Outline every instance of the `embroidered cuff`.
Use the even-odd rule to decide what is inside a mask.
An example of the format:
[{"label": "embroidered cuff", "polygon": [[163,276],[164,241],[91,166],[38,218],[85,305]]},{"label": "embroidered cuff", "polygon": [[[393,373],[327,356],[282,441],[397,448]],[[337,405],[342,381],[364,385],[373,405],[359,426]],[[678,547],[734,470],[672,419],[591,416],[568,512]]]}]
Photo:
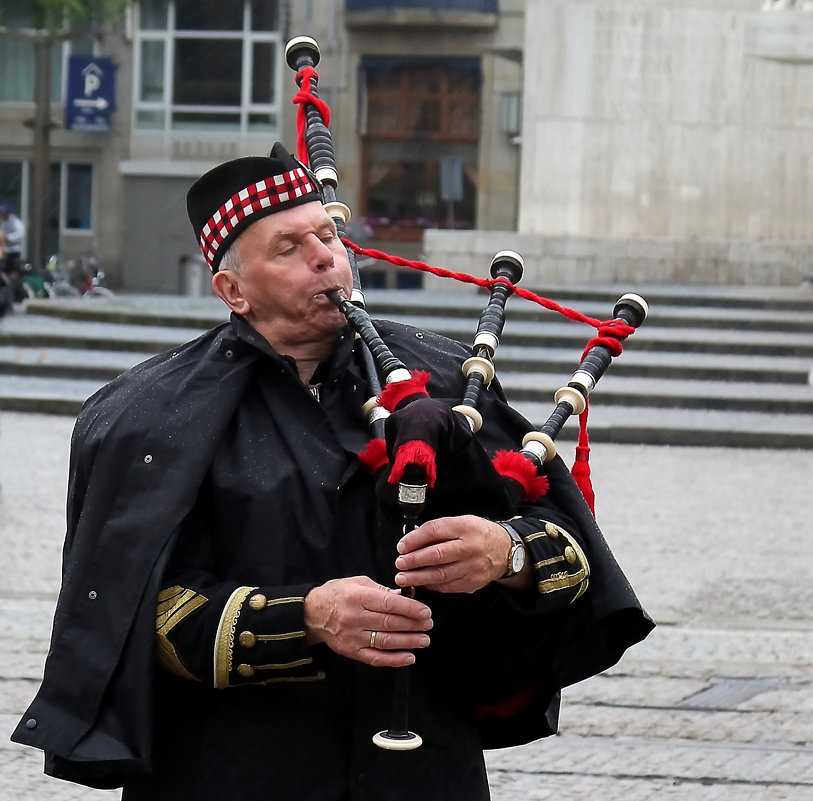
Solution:
[{"label": "embroidered cuff", "polygon": [[516,518],[510,523],[522,537],[526,545],[527,555],[535,572],[538,592],[543,599],[558,606],[564,606],[573,602],[585,592],[588,586],[590,570],[587,558],[577,539],[564,528],[551,522],[529,518]]},{"label": "embroidered cuff", "polygon": [[322,679],[324,675],[315,669],[304,631],[304,597],[312,584],[284,588],[285,594],[257,587],[240,587],[233,592],[225,605],[216,636],[214,652],[214,688],[223,688],[253,683],[262,684],[283,681],[312,681]]}]

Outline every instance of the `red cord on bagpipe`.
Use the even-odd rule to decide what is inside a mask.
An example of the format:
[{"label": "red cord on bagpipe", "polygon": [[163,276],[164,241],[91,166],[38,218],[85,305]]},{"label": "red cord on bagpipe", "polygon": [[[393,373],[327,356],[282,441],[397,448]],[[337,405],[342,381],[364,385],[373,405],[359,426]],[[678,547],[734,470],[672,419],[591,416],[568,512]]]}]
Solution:
[{"label": "red cord on bagpipe", "polygon": [[326,127],[330,125],[331,113],[327,103],[314,94],[312,88],[312,81],[314,77],[318,82],[318,75],[313,67],[304,67],[296,75],[296,80],[301,89],[292,97],[292,103],[298,105],[296,122],[297,132],[297,157],[304,164],[309,164],[309,157],[305,137],[305,133],[307,125],[306,114],[306,104],[313,104],[318,110]]},{"label": "red cord on bagpipe", "polygon": [[[516,285],[504,278],[478,278],[467,273],[451,271],[416,260],[405,259],[376,249],[362,247],[343,237],[344,246],[356,254],[388,262],[396,266],[427,272],[436,276],[474,285],[489,290],[499,283],[507,285],[513,294],[560,314],[572,321],[588,324],[597,330],[597,335],[589,340],[582,355],[582,361],[591,348],[597,345],[605,346],[613,357],[620,355],[623,349],[622,341],[635,331],[635,327],[617,319],[603,321],[590,317]],[[307,124],[306,111],[307,104],[313,104],[318,110],[325,125],[329,125],[331,115],[328,105],[313,92],[313,81],[318,82],[318,74],[313,67],[307,66],[297,72],[296,79],[299,89],[292,101],[297,107],[297,157],[305,164],[309,164],[309,159],[305,136]],[[571,471],[590,508],[594,512],[595,497],[592,486],[589,463],[590,446],[587,428],[588,404],[585,398],[585,409],[579,416],[579,432],[574,464]],[[374,448],[362,457],[378,464],[382,455]]]},{"label": "red cord on bagpipe", "polygon": [[[357,254],[388,262],[401,267],[406,267],[429,273],[442,278],[447,278],[489,289],[499,282],[507,285],[514,294],[560,314],[573,321],[585,323],[597,329],[597,335],[588,341],[583,351],[582,358],[596,345],[605,346],[615,358],[623,352],[623,342],[636,328],[617,319],[600,321],[518,286],[503,278],[491,279],[478,278],[467,273],[451,271],[421,262],[391,255],[379,250],[362,247],[344,238],[343,243]],[[590,446],[587,425],[589,404],[585,398],[585,409],[579,416],[579,433],[572,473],[592,512],[595,513],[595,496],[592,484],[589,463]]]}]

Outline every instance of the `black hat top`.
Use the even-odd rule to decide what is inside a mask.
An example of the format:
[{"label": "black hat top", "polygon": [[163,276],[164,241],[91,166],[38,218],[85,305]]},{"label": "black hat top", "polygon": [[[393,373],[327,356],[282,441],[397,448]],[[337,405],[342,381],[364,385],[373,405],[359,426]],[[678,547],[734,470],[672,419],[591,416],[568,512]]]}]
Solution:
[{"label": "black hat top", "polygon": [[187,211],[205,259],[212,272],[216,272],[223,255],[237,236],[251,224],[270,214],[308,202],[322,200],[317,183],[310,172],[277,141],[268,157],[244,157],[221,164],[203,175],[192,185],[187,194]]}]

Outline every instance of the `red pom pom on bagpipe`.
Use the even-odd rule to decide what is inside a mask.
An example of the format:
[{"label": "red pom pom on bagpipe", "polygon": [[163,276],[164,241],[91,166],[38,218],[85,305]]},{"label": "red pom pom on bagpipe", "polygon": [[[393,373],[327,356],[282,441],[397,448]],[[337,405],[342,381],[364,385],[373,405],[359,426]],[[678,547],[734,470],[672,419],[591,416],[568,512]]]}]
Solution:
[{"label": "red pom pom on bagpipe", "polygon": [[376,473],[389,462],[385,440],[379,438],[375,438],[370,441],[364,450],[358,453],[358,457],[372,476]]},{"label": "red pom pom on bagpipe", "polygon": [[410,397],[419,395],[428,396],[426,386],[431,377],[429,372],[416,370],[411,372],[412,379],[404,381],[397,381],[387,385],[381,393],[378,399],[378,405],[392,412],[396,410],[401,402]]},{"label": "red pom pom on bagpipe", "polygon": [[420,467],[425,471],[426,483],[429,488],[434,487],[437,478],[436,451],[424,441],[418,440],[412,440],[401,445],[396,453],[392,469],[388,481],[392,484],[399,483],[407,467]]},{"label": "red pom pom on bagpipe", "polygon": [[523,488],[525,502],[534,502],[549,491],[549,483],[546,476],[538,476],[536,468],[528,459],[518,452],[502,450],[497,452],[492,462],[495,469],[500,475],[518,482]]}]

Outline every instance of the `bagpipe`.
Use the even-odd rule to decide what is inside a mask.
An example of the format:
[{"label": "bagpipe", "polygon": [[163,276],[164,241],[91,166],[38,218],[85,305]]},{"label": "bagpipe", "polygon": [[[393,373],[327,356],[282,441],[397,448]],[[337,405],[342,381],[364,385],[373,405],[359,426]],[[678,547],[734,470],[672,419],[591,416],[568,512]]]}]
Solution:
[{"label": "bagpipe", "polygon": [[[359,456],[376,480],[380,520],[378,546],[385,569],[394,563],[396,539],[425,520],[456,514],[474,514],[498,521],[517,515],[522,506],[536,501],[547,491],[546,466],[556,455],[555,441],[570,416],[579,415],[581,423],[573,475],[592,511],[586,422],[588,396],[621,349],[623,340],[641,326],[648,312],[646,301],[636,294],[625,294],[615,303],[612,320],[598,321],[517,287],[524,270],[522,256],[510,250],[500,251],[492,260],[489,280],[443,270],[360,247],[346,238],[350,209],[337,200],[338,175],[330,130],[330,108],[318,97],[319,46],[313,38],[302,36],[289,40],[285,53],[299,89],[292,101],[297,105],[298,157],[321,184],[325,207],[346,247],[353,275],[353,293],[349,299],[334,291],[327,296],[342,311],[354,332],[371,395],[362,410],[371,430],[371,442]],[[431,397],[426,387],[432,378],[426,371],[411,370],[387,347],[366,309],[356,259],[359,254],[465,281],[489,290],[489,299],[478,321],[470,356],[461,364],[465,391],[456,405]],[[494,358],[504,326],[506,303],[511,296],[520,296],[597,328],[599,334],[589,341],[570,380],[554,394],[555,408],[540,429],[529,431],[515,450],[502,450],[492,455],[479,443],[485,420],[478,408],[483,394],[495,378]],[[408,728],[408,668],[397,668],[392,727],[373,736],[374,743],[389,750],[408,750],[419,746],[422,739]],[[453,476],[465,476],[464,482],[455,481]]]}]

